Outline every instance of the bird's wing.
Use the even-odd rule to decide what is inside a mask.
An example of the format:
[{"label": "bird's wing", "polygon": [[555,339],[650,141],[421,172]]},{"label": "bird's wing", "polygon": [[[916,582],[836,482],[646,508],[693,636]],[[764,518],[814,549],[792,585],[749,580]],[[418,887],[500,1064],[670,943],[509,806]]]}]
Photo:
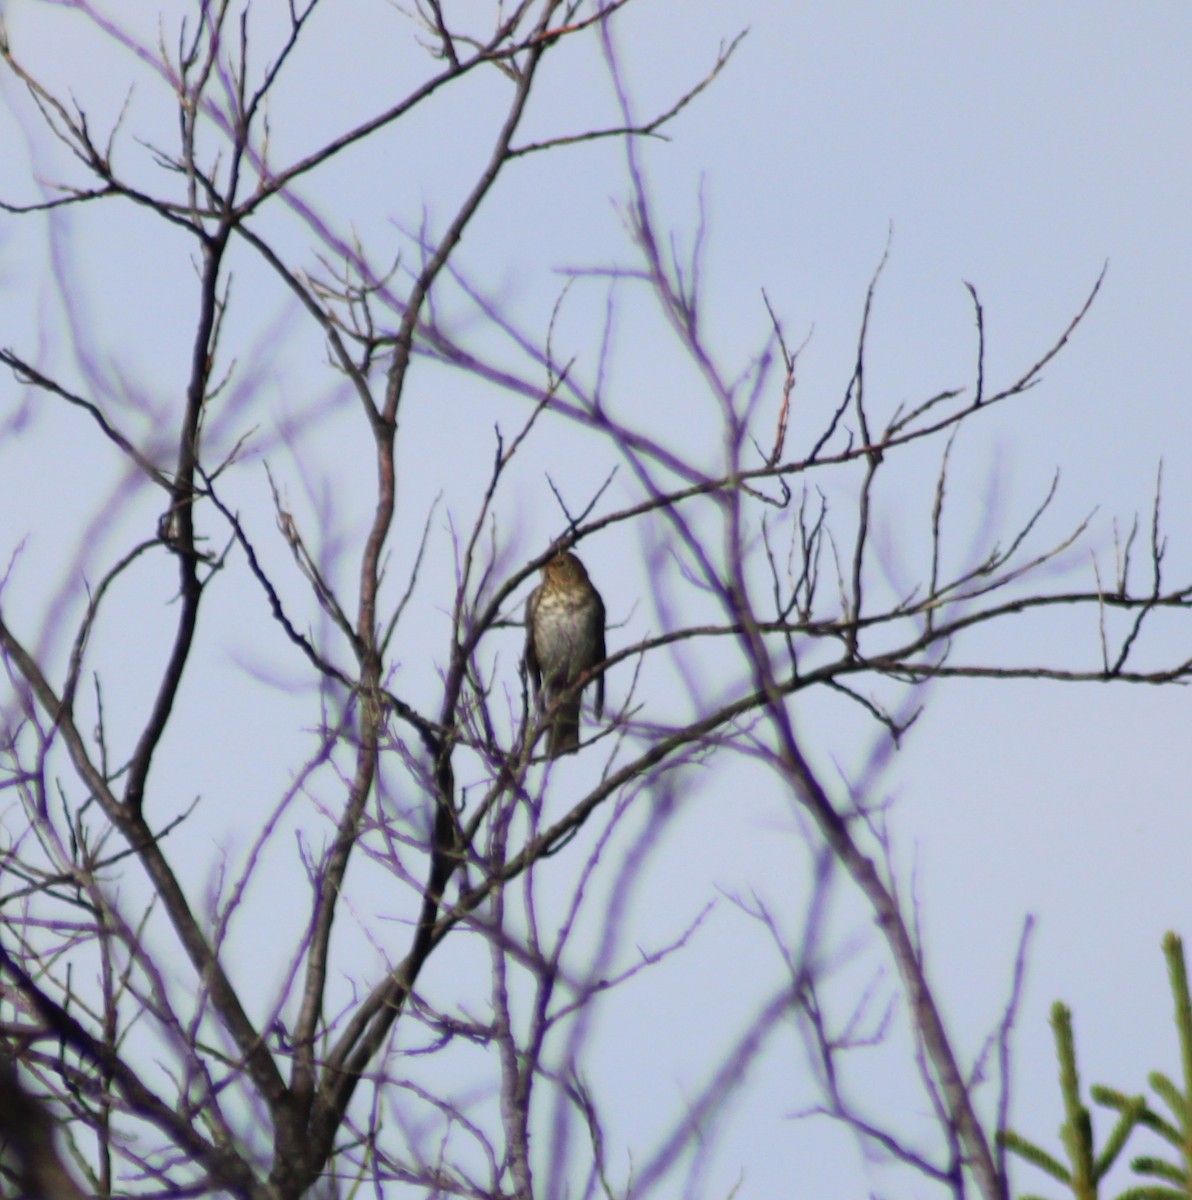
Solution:
[{"label": "bird's wing", "polygon": [[[597,631],[595,646],[594,665],[603,662],[607,656],[605,638],[606,616],[604,604],[598,592],[593,589],[595,594],[598,612]],[[604,673],[600,672],[595,681],[595,698],[594,709],[597,719],[602,718],[604,703],[604,686],[605,682]]]}]

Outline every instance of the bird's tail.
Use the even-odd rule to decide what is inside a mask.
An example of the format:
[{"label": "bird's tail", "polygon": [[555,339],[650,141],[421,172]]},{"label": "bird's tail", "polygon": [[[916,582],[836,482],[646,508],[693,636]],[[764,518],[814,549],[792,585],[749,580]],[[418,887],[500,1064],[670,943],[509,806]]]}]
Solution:
[{"label": "bird's tail", "polygon": [[575,752],[579,747],[580,700],[576,699],[561,702],[551,720],[548,737],[548,756],[552,759],[564,754]]}]

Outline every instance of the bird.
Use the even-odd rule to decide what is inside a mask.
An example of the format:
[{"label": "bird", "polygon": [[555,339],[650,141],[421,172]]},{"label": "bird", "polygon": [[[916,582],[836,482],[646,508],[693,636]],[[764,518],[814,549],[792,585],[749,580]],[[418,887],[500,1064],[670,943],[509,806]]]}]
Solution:
[{"label": "bird", "polygon": [[[529,597],[525,614],[526,638],[525,661],[540,709],[573,686],[583,673],[605,660],[605,606],[578,556],[564,550],[551,557],[542,567],[542,581]],[[578,750],[581,688],[576,689],[559,702],[548,725],[547,755],[550,760]],[[601,674],[595,678],[595,714],[598,719],[603,715],[604,679]]]}]

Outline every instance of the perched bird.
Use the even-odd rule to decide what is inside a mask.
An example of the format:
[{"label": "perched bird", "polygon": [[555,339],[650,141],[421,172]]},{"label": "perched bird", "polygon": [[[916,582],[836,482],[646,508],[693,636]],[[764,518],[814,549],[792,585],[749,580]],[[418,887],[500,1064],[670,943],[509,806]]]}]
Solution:
[{"label": "perched bird", "polygon": [[[581,561],[573,554],[564,550],[546,562],[542,569],[543,580],[528,598],[525,621],[527,636],[525,657],[535,696],[542,708],[548,706],[555,696],[571,687],[582,674],[605,659],[605,609],[601,597],[592,584]],[[549,725],[547,752],[549,758],[576,751],[579,744],[580,695],[579,689],[559,703]],[[602,674],[595,679],[595,715],[603,716],[604,682]]]}]

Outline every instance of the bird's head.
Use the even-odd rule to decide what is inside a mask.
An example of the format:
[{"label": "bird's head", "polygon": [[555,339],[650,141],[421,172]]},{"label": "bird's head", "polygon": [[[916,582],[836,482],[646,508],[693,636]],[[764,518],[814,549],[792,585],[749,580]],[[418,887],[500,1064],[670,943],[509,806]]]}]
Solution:
[{"label": "bird's head", "polygon": [[567,584],[573,582],[587,581],[588,577],[585,567],[577,556],[568,551],[562,551],[547,561],[542,568],[543,580],[553,584]]}]

